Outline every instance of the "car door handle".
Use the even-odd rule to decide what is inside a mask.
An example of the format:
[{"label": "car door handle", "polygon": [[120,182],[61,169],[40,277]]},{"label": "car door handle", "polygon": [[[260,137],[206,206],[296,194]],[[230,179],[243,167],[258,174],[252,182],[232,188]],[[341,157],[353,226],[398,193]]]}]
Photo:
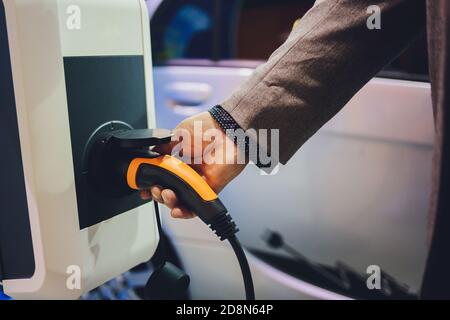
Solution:
[{"label": "car door handle", "polygon": [[209,84],[205,83],[191,82],[174,82],[167,85],[165,89],[165,94],[169,105],[173,107],[196,107],[200,106],[205,103],[211,96],[212,92],[212,88]]}]

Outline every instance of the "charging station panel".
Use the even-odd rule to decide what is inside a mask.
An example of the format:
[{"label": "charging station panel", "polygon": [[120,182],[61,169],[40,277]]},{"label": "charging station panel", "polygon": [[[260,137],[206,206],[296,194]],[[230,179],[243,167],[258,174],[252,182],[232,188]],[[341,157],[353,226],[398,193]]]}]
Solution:
[{"label": "charging station panel", "polygon": [[[88,188],[84,163],[86,143],[97,129],[118,126],[139,129],[155,127],[149,16],[145,0],[0,0],[0,81],[0,133],[7,138],[2,145],[4,163],[0,169],[2,180],[0,187],[0,271],[5,293],[15,299],[77,299],[84,293],[150,259],[155,252],[159,242],[159,231],[153,206],[140,198],[137,192],[118,198],[105,198]],[[74,283],[69,283],[74,269],[80,279]]]},{"label": "charging station panel", "polygon": [[143,56],[131,56],[69,57],[64,57],[64,64],[68,107],[76,188],[80,229],[87,228],[137,207],[147,202],[142,200],[138,193],[134,192],[126,196],[114,197],[103,195],[92,187],[88,179],[87,153],[86,146],[91,135],[99,130],[140,129],[148,128],[147,116],[145,83],[144,60]]}]

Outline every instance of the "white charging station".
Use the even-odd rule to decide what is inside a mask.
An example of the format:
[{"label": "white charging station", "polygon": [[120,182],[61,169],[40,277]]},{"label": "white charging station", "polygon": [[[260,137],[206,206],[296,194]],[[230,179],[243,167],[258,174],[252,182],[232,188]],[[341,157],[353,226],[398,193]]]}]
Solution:
[{"label": "white charging station", "polygon": [[149,19],[145,2],[141,0],[2,0],[1,54],[1,117],[2,153],[0,195],[0,238],[1,276],[5,293],[16,299],[74,299],[152,257],[159,241],[158,229],[152,205],[141,200],[137,194],[112,202],[87,190],[83,161],[84,149],[90,134],[105,127],[154,128],[154,112]]}]

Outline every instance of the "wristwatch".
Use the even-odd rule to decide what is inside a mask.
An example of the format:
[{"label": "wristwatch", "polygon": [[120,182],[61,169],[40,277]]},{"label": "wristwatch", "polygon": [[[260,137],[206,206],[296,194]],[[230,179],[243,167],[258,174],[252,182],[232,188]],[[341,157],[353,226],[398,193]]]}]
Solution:
[{"label": "wristwatch", "polygon": [[250,139],[251,139],[248,135],[244,135],[244,139],[240,139],[236,131],[238,130],[241,132],[245,133],[245,132],[229,113],[220,105],[216,105],[208,111],[224,132],[244,153],[247,159],[252,161],[261,169],[265,168],[269,168],[271,164],[267,165],[261,164],[259,160],[259,146],[257,143],[257,149],[256,155],[250,155]]}]

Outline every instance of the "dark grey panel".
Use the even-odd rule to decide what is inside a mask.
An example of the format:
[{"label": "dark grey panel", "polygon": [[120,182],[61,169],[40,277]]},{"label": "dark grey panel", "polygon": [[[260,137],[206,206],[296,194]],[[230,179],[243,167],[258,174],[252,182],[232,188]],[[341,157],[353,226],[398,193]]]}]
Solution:
[{"label": "dark grey panel", "polygon": [[1,139],[0,178],[0,258],[2,273],[0,277],[4,279],[22,279],[29,278],[34,274],[35,265],[28,209],[20,144],[13,84],[4,7],[0,0],[0,135]]},{"label": "dark grey panel", "polygon": [[147,128],[147,120],[144,63],[144,56],[106,56],[102,57],[65,57],[64,62],[72,147],[75,172],[76,186],[80,225],[81,229],[94,225],[145,203],[136,192],[120,198],[113,198],[101,195],[93,188],[88,183],[86,168],[83,168],[83,156],[87,142],[94,131],[106,123],[113,121],[125,123],[136,129],[142,129]]}]

